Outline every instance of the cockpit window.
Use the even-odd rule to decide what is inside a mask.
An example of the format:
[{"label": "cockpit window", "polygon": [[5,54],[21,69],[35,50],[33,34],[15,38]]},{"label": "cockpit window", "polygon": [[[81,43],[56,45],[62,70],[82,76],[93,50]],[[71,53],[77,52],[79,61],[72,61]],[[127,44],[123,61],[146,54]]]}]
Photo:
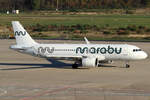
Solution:
[{"label": "cockpit window", "polygon": [[143,51],[141,49],[133,49],[133,52]]}]

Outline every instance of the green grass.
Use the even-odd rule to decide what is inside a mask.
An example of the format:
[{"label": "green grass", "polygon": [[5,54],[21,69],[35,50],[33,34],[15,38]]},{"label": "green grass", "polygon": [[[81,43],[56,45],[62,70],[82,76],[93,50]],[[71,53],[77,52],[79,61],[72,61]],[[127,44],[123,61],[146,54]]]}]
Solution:
[{"label": "green grass", "polygon": [[[109,29],[109,27],[114,28],[126,27],[130,25],[142,26],[146,26],[146,27],[150,28],[150,15],[66,15],[58,14],[60,15],[52,14],[44,15],[29,13],[30,14],[24,13],[23,14],[17,15],[9,14],[11,15],[1,14],[0,15],[0,25],[8,26],[11,27],[11,21],[20,21],[25,27],[33,25],[35,25],[38,23],[42,25],[52,25],[50,24],[59,25],[69,25],[84,24],[95,25],[102,28],[102,29],[106,27]],[[106,35],[106,38],[99,38],[98,36],[96,39],[93,33],[93,37],[87,37],[91,40],[118,40],[135,41],[150,41],[150,39],[149,38],[145,39],[141,37],[142,38],[131,38],[123,37],[123,38],[118,35],[118,37],[116,37],[108,38]],[[54,36],[52,37],[34,37],[36,38],[53,39],[57,39],[61,38],[62,39],[64,37],[60,37]],[[83,39],[79,36],[76,36],[78,37],[72,35],[69,39]],[[76,35],[78,35],[77,33]]]},{"label": "green grass", "polygon": [[115,28],[121,27],[125,27],[129,25],[134,25],[141,26],[139,25],[150,27],[150,15],[49,15],[45,16],[43,15],[25,14],[21,14],[19,15],[0,15],[0,24],[3,25],[11,25],[11,23],[10,22],[15,20],[20,21],[23,25],[27,26],[30,25],[34,25],[38,23],[44,25],[54,24],[59,25],[68,25],[83,24],[96,25],[100,27],[106,27],[104,26],[109,25],[111,27],[117,27]]},{"label": "green grass", "polygon": [[[87,37],[89,41],[93,41],[91,40],[98,41],[120,41],[133,42],[150,42],[150,39],[140,38],[131,38],[125,37],[119,38],[121,37],[106,38],[97,38],[93,37],[95,38],[91,37]],[[53,36],[49,37],[34,37],[34,39],[63,39],[61,37]],[[84,38],[82,37],[74,37],[70,38],[67,38],[69,39],[63,38],[65,41],[65,39],[68,40],[68,39],[73,40],[84,40]]]}]

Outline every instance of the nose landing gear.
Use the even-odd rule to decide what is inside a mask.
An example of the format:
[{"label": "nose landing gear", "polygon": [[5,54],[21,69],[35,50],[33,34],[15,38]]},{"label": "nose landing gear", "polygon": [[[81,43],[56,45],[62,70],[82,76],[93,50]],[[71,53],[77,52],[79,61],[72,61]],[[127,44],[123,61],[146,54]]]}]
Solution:
[{"label": "nose landing gear", "polygon": [[125,66],[126,68],[130,68],[129,61],[126,61],[126,65]]},{"label": "nose landing gear", "polygon": [[130,68],[130,65],[128,64],[126,64],[126,68]]}]

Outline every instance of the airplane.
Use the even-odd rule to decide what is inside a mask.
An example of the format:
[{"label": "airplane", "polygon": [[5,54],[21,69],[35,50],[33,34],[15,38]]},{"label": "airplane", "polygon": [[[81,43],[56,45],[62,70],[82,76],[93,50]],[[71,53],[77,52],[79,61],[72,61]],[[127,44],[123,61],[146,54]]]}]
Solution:
[{"label": "airplane", "polygon": [[128,68],[130,67],[129,62],[129,61],[140,60],[146,59],[148,56],[148,54],[138,47],[134,45],[124,44],[94,44],[90,43],[86,37],[84,38],[86,42],[85,44],[41,44],[34,41],[28,33],[23,27],[20,23],[19,21],[12,21],[13,31],[14,29],[14,34],[16,41],[16,45],[11,45],[10,48],[11,49],[21,52],[21,53],[30,54],[30,55],[45,58],[63,58],[74,59],[75,61],[75,63],[71,65],[73,69],[77,69],[79,66],[80,65],[83,67],[97,67],[103,63],[110,63],[117,60],[126,62],[125,67]]}]

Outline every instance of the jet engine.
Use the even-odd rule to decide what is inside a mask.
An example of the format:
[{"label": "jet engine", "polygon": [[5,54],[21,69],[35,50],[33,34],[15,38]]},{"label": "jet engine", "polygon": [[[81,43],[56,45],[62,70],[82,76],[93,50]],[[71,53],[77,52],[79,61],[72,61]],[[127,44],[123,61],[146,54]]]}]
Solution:
[{"label": "jet engine", "polygon": [[85,67],[95,67],[99,64],[96,63],[98,63],[98,59],[93,57],[94,58],[90,57],[92,58],[88,57],[86,58],[82,58],[82,66]]}]

